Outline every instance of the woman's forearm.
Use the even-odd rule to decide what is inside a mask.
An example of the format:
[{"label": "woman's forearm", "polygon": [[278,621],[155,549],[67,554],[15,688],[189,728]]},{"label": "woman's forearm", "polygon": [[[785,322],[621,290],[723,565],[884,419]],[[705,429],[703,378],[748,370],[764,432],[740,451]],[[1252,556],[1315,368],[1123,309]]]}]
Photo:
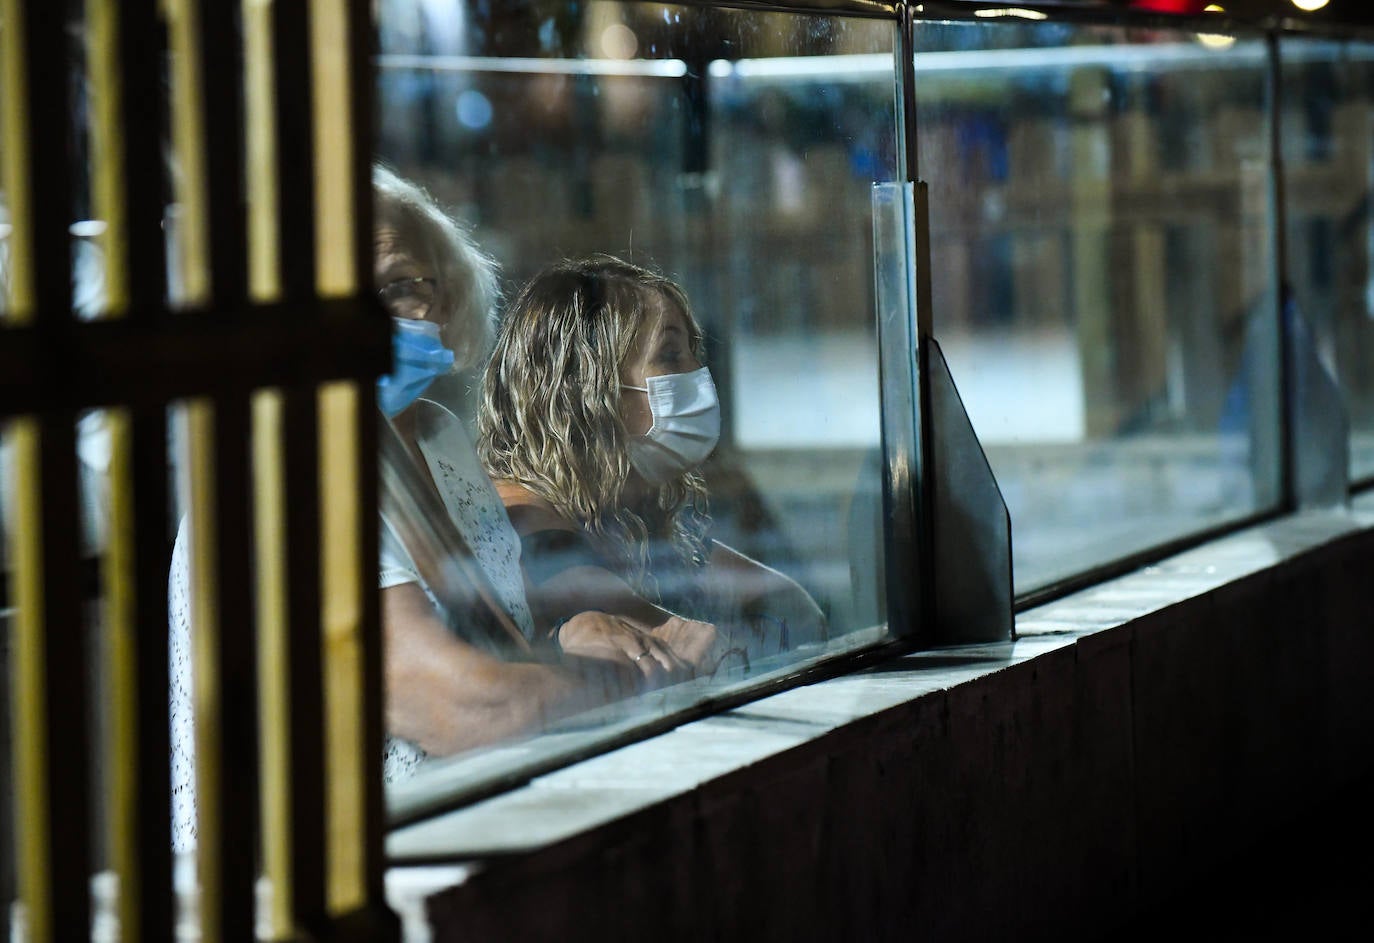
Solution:
[{"label": "woman's forearm", "polygon": [[574,672],[557,665],[504,661],[481,651],[453,636],[432,616],[427,599],[414,583],[383,590],[387,732],[415,742],[432,755],[447,755],[539,729],[557,719],[595,704],[599,693]]}]

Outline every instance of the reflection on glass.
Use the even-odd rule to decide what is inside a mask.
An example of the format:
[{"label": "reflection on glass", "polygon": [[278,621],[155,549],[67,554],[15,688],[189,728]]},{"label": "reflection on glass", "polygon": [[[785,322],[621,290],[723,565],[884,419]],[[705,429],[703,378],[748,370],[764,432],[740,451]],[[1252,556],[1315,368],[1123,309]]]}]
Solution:
[{"label": "reflection on glass", "polygon": [[1353,481],[1374,477],[1374,265],[1374,229],[1369,212],[1374,180],[1374,136],[1370,135],[1374,104],[1374,44],[1287,39],[1281,45],[1284,86],[1282,128],[1287,234],[1287,268],[1299,311],[1317,338],[1319,353],[1340,383],[1350,423],[1350,476]]},{"label": "reflection on glass", "polygon": [[[870,188],[895,177],[894,24],[867,20],[607,2],[511,10],[470,3],[438,14],[432,4],[394,0],[381,6],[379,157],[402,187],[417,183],[458,229],[438,240],[378,205],[378,287],[395,320],[395,372],[383,381],[380,399],[391,423],[382,436],[410,459],[383,458],[383,611],[390,644],[387,667],[394,782],[424,760],[543,730],[592,731],[690,705],[725,684],[750,683],[806,659],[881,637],[880,426]],[[500,280],[499,324],[490,339],[480,330],[490,278]],[[601,705],[595,718],[560,720]],[[448,690],[427,687],[440,674]]]},{"label": "reflection on glass", "polygon": [[1276,501],[1276,362],[1264,46],[1258,39],[1207,45],[1191,34],[1156,30],[1143,37],[1112,28],[1055,23],[919,23],[916,62],[920,174],[930,185],[934,328],[1011,511],[1016,589],[1020,593],[1195,531],[1269,507]]}]

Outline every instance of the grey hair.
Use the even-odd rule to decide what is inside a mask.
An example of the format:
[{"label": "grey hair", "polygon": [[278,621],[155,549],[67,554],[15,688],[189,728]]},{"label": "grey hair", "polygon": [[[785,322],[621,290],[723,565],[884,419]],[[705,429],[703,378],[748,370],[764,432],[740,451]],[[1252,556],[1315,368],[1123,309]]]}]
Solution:
[{"label": "grey hair", "polygon": [[418,260],[428,262],[436,273],[438,284],[437,304],[441,321],[445,323],[444,341],[455,353],[455,370],[477,366],[490,347],[494,334],[494,313],[498,297],[497,264],[477,247],[470,234],[420,186],[403,178],[380,163],[373,164],[374,227],[393,227],[399,239]]}]

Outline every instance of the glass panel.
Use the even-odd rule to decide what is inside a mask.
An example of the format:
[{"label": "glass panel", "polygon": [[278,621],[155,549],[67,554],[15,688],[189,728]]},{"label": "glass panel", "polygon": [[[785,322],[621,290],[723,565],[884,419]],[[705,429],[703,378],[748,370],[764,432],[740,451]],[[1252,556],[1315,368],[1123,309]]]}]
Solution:
[{"label": "glass panel", "polygon": [[[596,609],[632,615],[643,630],[602,637],[574,622],[557,629],[566,666],[585,667],[574,655],[599,656],[608,690],[574,696],[589,704],[650,688],[655,692],[606,710],[597,720],[627,722],[690,705],[728,685],[754,685],[798,663],[883,636],[880,433],[871,185],[895,178],[894,25],[873,20],[607,2],[562,6],[554,16],[533,5],[435,5],[397,0],[381,5],[379,157],[401,178],[380,187],[379,229],[403,230],[393,205],[410,181],[424,186],[495,263],[504,316],[489,364],[481,354],[480,303],[467,316],[446,314],[457,281],[440,256],[421,262],[379,238],[382,298],[402,319],[433,310],[450,319],[436,339],[410,324],[400,345],[453,349],[456,362],[410,407],[403,377],[395,376],[394,427],[403,446],[419,442],[427,465],[382,462],[395,487],[384,499],[384,582],[424,586],[454,631],[474,645],[508,652],[513,624],[539,662],[557,652],[549,632],[577,613]],[[433,754],[484,744],[530,726],[481,727],[455,716],[442,719],[453,739]],[[409,526],[434,498],[433,478],[452,513]],[[467,543],[480,566],[442,570]],[[545,757],[569,741],[549,734],[534,753]],[[634,660],[646,644],[670,672]],[[488,476],[499,480],[502,500],[491,511]],[[586,717],[559,728],[606,732]],[[669,613],[710,623],[676,629]],[[474,501],[465,511],[450,500],[455,487]]]},{"label": "glass panel", "polygon": [[1021,593],[1178,537],[1270,507],[1277,497],[1277,415],[1268,130],[1264,43],[1158,30],[1143,33],[1061,23],[919,23],[916,29],[919,172],[930,184],[934,329],[1011,510],[1016,590]]},{"label": "glass panel", "polygon": [[1317,338],[1319,354],[1335,376],[1343,392],[1350,422],[1350,474],[1352,481],[1374,477],[1374,265],[1374,229],[1369,212],[1374,169],[1374,44],[1285,39],[1280,49],[1283,66],[1283,156],[1286,179],[1287,270],[1299,309]]}]

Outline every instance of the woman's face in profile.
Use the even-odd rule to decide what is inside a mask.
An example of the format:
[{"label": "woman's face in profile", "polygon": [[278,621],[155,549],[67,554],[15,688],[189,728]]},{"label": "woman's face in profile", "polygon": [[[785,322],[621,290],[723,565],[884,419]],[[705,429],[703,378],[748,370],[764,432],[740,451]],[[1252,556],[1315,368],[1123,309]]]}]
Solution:
[{"label": "woman's face in profile", "polygon": [[385,307],[393,317],[432,321],[438,324],[441,332],[445,334],[448,326],[434,303],[437,292],[436,272],[433,266],[416,255],[393,227],[379,226],[374,233],[374,284]]},{"label": "woman's face in profile", "polygon": [[[692,350],[691,338],[686,319],[677,306],[656,291],[649,305],[646,317],[620,370],[620,382],[626,386],[646,387],[648,377],[691,372],[702,367]],[[652,427],[653,419],[646,392],[622,388],[620,394],[620,414],[628,434],[643,435]]]}]

